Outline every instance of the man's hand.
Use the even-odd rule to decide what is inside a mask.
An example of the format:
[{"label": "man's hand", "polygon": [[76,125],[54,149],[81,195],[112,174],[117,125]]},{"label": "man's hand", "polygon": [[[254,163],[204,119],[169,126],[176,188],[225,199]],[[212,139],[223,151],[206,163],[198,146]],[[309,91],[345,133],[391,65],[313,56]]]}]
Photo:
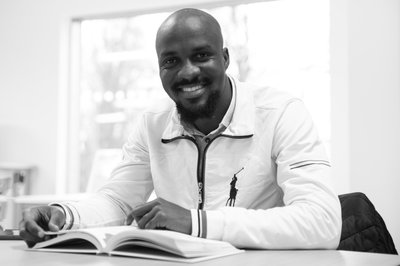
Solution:
[{"label": "man's hand", "polygon": [[187,234],[191,234],[192,229],[191,226],[191,215],[190,210],[185,209],[177,205],[167,201],[161,198],[159,198],[152,201],[136,207],[127,217],[126,224],[131,224],[134,219],[137,223],[139,228],[144,229],[165,229],[179,232]]},{"label": "man's hand", "polygon": [[20,232],[20,236],[24,239],[28,246],[31,247],[38,242],[40,242],[48,239],[49,237],[44,235],[44,231],[51,231],[55,232],[60,230],[63,226],[65,222],[65,216],[62,210],[57,207],[51,206],[40,206],[42,207],[37,207],[26,210],[23,213],[23,218],[19,225]]}]

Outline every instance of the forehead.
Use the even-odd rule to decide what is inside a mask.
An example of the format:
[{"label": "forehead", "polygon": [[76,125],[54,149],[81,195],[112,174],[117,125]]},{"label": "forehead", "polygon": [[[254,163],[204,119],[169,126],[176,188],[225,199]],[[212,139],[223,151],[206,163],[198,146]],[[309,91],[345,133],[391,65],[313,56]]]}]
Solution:
[{"label": "forehead", "polygon": [[160,29],[157,36],[156,47],[158,56],[168,51],[174,51],[178,52],[184,49],[197,49],[203,47],[215,48],[216,49],[222,48],[222,37],[219,29],[207,21],[197,17],[190,17],[183,19],[175,19],[164,24]]}]

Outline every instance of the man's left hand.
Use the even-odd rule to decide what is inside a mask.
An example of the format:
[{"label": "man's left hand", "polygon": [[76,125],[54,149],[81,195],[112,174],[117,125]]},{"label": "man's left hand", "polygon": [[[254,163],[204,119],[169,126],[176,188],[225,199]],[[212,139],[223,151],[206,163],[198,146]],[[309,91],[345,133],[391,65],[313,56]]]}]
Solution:
[{"label": "man's left hand", "polygon": [[136,207],[128,216],[126,222],[129,225],[135,220],[139,228],[144,229],[165,229],[179,232],[187,234],[191,234],[192,229],[191,222],[191,215],[190,210],[185,209],[175,204],[165,200],[161,198],[158,198],[152,201]]}]

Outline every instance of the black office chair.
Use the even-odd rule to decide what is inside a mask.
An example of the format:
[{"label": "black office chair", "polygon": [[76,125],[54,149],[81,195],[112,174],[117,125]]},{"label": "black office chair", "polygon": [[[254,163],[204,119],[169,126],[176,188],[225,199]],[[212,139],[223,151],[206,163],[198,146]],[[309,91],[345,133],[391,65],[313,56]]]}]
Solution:
[{"label": "black office chair", "polygon": [[382,218],[365,194],[358,192],[340,195],[338,196],[341,203],[342,213],[342,226],[341,239],[337,250],[344,250],[370,252],[392,254],[398,254],[391,236]]}]

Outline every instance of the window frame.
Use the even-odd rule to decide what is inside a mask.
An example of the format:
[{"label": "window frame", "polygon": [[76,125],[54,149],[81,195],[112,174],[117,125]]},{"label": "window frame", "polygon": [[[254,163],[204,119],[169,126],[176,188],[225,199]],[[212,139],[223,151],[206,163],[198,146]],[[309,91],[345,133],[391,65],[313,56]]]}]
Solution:
[{"label": "window frame", "polygon": [[[64,104],[62,104],[67,109],[66,122],[63,127],[68,132],[61,142],[62,150],[66,153],[60,163],[61,174],[59,170],[58,184],[59,183],[64,185],[57,185],[57,191],[63,193],[74,193],[79,192],[80,166],[80,160],[75,158],[79,157],[79,128],[80,120],[79,109],[80,105],[79,100],[79,92],[80,94],[79,81],[80,66],[79,59],[80,54],[79,39],[80,25],[83,20],[90,19],[103,19],[121,17],[126,17],[164,12],[170,12],[177,9],[186,7],[188,5],[163,6],[158,5],[152,8],[127,12],[120,12],[105,14],[97,14],[72,18],[70,22],[69,36],[70,40],[69,51],[70,56],[69,63],[69,85],[67,97],[63,98]],[[247,0],[243,1],[237,0],[232,1],[218,1],[207,3],[194,3],[189,6],[202,9],[209,9],[221,7],[264,2],[281,1],[279,0],[269,0],[265,1],[259,0]]]}]

